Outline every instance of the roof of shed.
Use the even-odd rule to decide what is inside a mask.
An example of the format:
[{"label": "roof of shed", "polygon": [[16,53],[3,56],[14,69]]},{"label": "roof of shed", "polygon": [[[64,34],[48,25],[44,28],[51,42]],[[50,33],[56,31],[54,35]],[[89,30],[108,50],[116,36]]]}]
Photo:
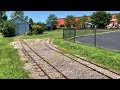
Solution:
[{"label": "roof of shed", "polygon": [[29,22],[22,18],[18,15],[15,16],[15,17],[11,19],[11,21],[18,17],[19,18],[26,22],[26,23],[31,24]]}]

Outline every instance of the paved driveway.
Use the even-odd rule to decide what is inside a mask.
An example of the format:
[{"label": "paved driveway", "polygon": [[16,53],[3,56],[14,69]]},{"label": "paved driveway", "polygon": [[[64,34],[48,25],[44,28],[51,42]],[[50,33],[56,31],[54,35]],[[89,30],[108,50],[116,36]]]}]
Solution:
[{"label": "paved driveway", "polygon": [[[120,51],[120,31],[115,31],[117,32],[113,32],[101,34],[97,34],[96,37],[96,45],[100,47],[107,48],[107,49]],[[80,37],[76,38],[76,41],[79,42],[87,44],[94,45],[94,35],[90,35],[88,36]]]}]

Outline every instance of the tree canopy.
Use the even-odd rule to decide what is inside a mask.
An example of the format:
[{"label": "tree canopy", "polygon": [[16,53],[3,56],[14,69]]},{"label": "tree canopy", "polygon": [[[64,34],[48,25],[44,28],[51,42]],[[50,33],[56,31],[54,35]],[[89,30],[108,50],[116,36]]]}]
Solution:
[{"label": "tree canopy", "polygon": [[95,11],[91,17],[91,20],[92,24],[99,26],[97,27],[99,28],[103,28],[110,23],[111,18],[112,18],[110,14],[111,13],[108,13],[104,11],[97,11],[96,13]]},{"label": "tree canopy", "polygon": [[0,22],[3,20],[1,19],[6,20],[7,18],[6,11],[0,11]]},{"label": "tree canopy", "polygon": [[25,20],[28,21],[29,19],[29,17],[27,16],[25,16]]},{"label": "tree canopy", "polygon": [[120,25],[120,12],[116,17],[117,20]]},{"label": "tree canopy", "polygon": [[31,17],[29,20],[29,22],[32,26],[34,23]]},{"label": "tree canopy", "polygon": [[75,22],[75,17],[72,15],[68,15],[65,19],[65,24],[68,28],[69,27],[75,26],[76,20]]},{"label": "tree canopy", "polygon": [[12,12],[10,17],[13,18],[18,15],[22,18],[26,17],[24,16],[24,12],[22,11],[14,11]]},{"label": "tree canopy", "polygon": [[48,19],[46,21],[47,24],[51,24],[52,26],[52,30],[57,19],[57,16],[54,14],[50,14],[48,17]]},{"label": "tree canopy", "polygon": [[29,18],[28,16],[24,16],[24,11],[13,11],[11,14],[11,18],[13,18],[18,15],[22,18],[26,20],[27,22]]},{"label": "tree canopy", "polygon": [[83,16],[76,21],[76,27],[79,28],[80,28],[80,27],[85,25],[87,20],[88,20],[86,16],[85,15]]}]

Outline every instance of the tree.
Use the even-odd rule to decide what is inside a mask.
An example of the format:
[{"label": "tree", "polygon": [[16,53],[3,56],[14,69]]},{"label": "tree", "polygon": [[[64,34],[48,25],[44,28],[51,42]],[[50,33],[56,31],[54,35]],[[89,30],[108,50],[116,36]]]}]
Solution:
[{"label": "tree", "polygon": [[3,20],[6,20],[7,18],[6,11],[0,11],[0,31],[1,33],[2,25]]},{"label": "tree", "polygon": [[39,22],[41,21],[37,22],[37,25],[41,26],[42,29],[45,30],[47,29],[46,24],[43,22]]},{"label": "tree", "polygon": [[83,17],[79,18],[76,22],[76,27],[79,28],[85,26],[87,20],[88,20],[86,16],[84,15]]},{"label": "tree", "polygon": [[71,27],[74,26],[76,22],[74,16],[70,15],[68,15],[65,19],[65,24],[67,27]]},{"label": "tree", "polygon": [[30,18],[29,21],[29,22],[32,26],[34,24],[32,18]]},{"label": "tree", "polygon": [[8,18],[6,14],[2,17],[3,20],[7,20],[7,18]]},{"label": "tree", "polygon": [[56,14],[50,14],[48,17],[48,19],[46,21],[47,24],[51,24],[52,25],[51,29],[53,29],[55,23],[57,19],[58,18],[54,15]]},{"label": "tree", "polygon": [[39,22],[41,21],[37,22],[37,24],[41,26],[41,25],[45,25],[45,23],[43,22]]},{"label": "tree", "polygon": [[13,11],[11,14],[11,18],[13,18],[18,15],[22,18],[25,18],[24,13],[23,11]]},{"label": "tree", "polygon": [[0,11],[0,23],[2,20],[2,11]]},{"label": "tree", "polygon": [[29,17],[27,16],[25,16],[25,20],[28,21]]},{"label": "tree", "polygon": [[10,37],[15,36],[15,26],[13,22],[11,21],[3,21],[2,23],[2,27],[3,27],[1,31],[3,36],[6,37]]},{"label": "tree", "polygon": [[0,11],[0,22],[1,22],[3,17],[6,13],[6,11]]},{"label": "tree", "polygon": [[116,17],[118,24],[120,24],[120,12]]},{"label": "tree", "polygon": [[105,11],[97,11],[96,13],[95,11],[91,17],[91,20],[92,24],[99,26],[97,27],[100,28],[105,28],[105,26],[109,24],[112,17],[111,17],[110,13],[106,13]]}]

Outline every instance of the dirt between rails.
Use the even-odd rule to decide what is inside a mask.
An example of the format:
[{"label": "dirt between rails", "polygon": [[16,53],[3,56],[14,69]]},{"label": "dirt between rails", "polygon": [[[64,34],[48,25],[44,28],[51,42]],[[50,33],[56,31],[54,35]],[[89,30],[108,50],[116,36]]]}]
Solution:
[{"label": "dirt between rails", "polygon": [[[54,51],[46,46],[45,43],[47,44],[51,47],[52,47],[48,42],[47,40],[48,40],[49,39],[25,39],[23,40],[36,52],[41,56],[47,61],[50,63],[56,68],[70,79],[109,79],[108,77],[103,74],[100,73],[81,64],[71,60],[71,59],[65,56]],[[24,67],[24,69],[30,72],[29,77],[32,79],[48,79],[42,71],[40,71],[33,61],[30,60],[23,52],[22,47],[19,41],[16,41],[12,43],[13,47],[18,49],[20,57],[21,57],[21,61],[22,60],[25,62]],[[54,75],[54,72],[52,76],[52,72],[48,70],[52,67],[45,66],[47,65],[42,65],[42,66],[51,77],[54,77],[51,79],[62,79]],[[112,76],[110,77],[116,78],[120,78],[119,76],[110,75]],[[109,75],[113,73],[106,72],[108,76]],[[39,61],[39,64],[43,62],[44,61],[36,60]],[[97,68],[95,69],[100,69],[102,72],[101,68],[95,67]],[[96,66],[92,66],[92,65],[90,66],[94,67]],[[37,58],[35,57],[34,57],[32,58]],[[90,64],[88,65],[89,67],[90,65]],[[47,41],[47,43],[45,42]],[[85,63],[84,61],[83,63]],[[104,73],[104,70],[103,71]]]}]

